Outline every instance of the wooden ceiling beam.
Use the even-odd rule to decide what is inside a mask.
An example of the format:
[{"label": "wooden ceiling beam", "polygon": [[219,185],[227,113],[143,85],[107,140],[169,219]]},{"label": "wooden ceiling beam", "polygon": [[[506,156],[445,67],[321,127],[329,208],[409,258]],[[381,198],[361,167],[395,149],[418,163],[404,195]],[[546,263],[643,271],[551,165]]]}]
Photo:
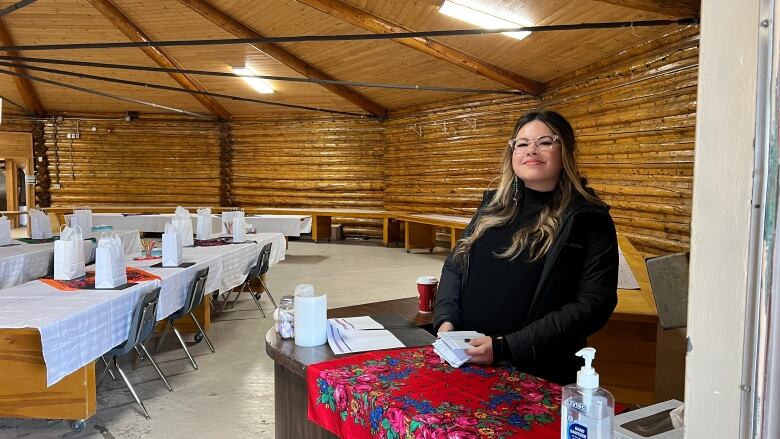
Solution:
[{"label": "wooden ceiling beam", "polygon": [[[36,116],[43,117],[46,112],[30,80],[23,77],[13,76],[18,90],[25,104]],[[6,46],[13,46],[14,42],[9,32],[2,19],[0,19],[0,43]],[[13,71],[20,74],[27,74],[26,69],[19,67],[13,67]],[[9,56],[19,56],[18,51],[13,50],[4,52]]]},{"label": "wooden ceiling beam", "polygon": [[698,17],[700,14],[700,7],[701,5],[699,0],[595,0],[602,3],[606,3],[642,11],[662,14],[677,17]]},{"label": "wooden ceiling beam", "polygon": [[[430,38],[409,38],[393,40],[399,43],[437,58],[451,63],[484,77],[513,88],[533,94],[539,94],[543,89],[543,84],[480,59],[453,47],[444,44]],[[297,0],[297,1],[341,20],[375,33],[415,32],[414,30],[397,24],[358,8],[338,0]]]},{"label": "wooden ceiling beam", "polygon": [[[138,26],[134,23],[115,5],[109,0],[87,0],[132,42],[146,42],[151,41]],[[210,96],[198,94],[191,95],[197,100],[210,112],[220,120],[230,120],[232,116],[216,99]],[[141,47],[145,54],[163,68],[183,69],[181,65],[160,49],[153,47]],[[190,90],[207,91],[194,77],[188,74],[176,73],[168,73],[172,78],[183,87]]]},{"label": "wooden ceiling beam", "polygon": [[[206,0],[178,0],[182,3],[223,29],[239,38],[262,38],[263,36],[252,28],[219,9]],[[311,79],[333,80],[335,79],[279,45],[272,43],[257,43],[250,45],[302,75]],[[319,84],[330,91],[371,114],[380,117],[384,117],[387,111],[379,104],[347,86],[334,84]]]}]

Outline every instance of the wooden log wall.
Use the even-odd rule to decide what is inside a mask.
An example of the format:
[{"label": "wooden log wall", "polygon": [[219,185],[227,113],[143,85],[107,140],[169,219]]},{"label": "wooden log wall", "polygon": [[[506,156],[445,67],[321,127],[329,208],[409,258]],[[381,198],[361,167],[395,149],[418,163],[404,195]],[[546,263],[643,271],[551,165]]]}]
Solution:
[{"label": "wooden log wall", "polygon": [[[150,120],[136,120],[128,123],[123,120],[87,120],[77,121],[69,119],[61,122],[47,121],[45,128],[45,139],[53,205],[162,205],[215,206],[220,204],[220,133],[218,124],[184,121]],[[67,134],[79,133],[79,139],[70,139]]]},{"label": "wooden log wall", "polygon": [[659,40],[646,43],[548,84],[550,92],[543,96],[543,106],[558,110],[570,119],[578,135],[579,163],[590,184],[611,207],[611,214],[620,232],[627,236],[640,251],[657,254],[688,250],[692,196],[696,104],[698,66],[698,28],[686,28]]},{"label": "wooden log wall", "polygon": [[[238,206],[343,208],[362,209],[382,209],[384,204],[383,126],[376,120],[348,118],[308,118],[303,119],[240,121],[231,124],[232,152],[231,156],[230,189],[233,203]],[[332,222],[344,224],[346,233],[381,237],[381,223],[376,220],[364,219],[334,218]]]},{"label": "wooden log wall", "polygon": [[391,114],[391,120],[385,123],[386,209],[470,215],[478,205],[483,190],[497,177],[499,158],[517,118],[528,109],[536,107],[553,109],[560,112],[570,120],[577,133],[581,171],[604,200],[612,206],[611,212],[619,231],[627,236],[641,252],[656,254],[687,250],[690,228],[698,56],[698,28],[687,28],[605,59],[546,84],[547,91],[538,100],[513,98],[455,103],[448,106],[417,108]]},{"label": "wooden log wall", "polygon": [[[655,254],[687,250],[690,224],[698,59],[698,28],[683,29],[605,59],[545,84],[548,91],[538,97],[475,98],[397,110],[384,122],[360,118],[321,117],[238,120],[225,124],[165,120],[109,121],[83,121],[79,127],[80,139],[68,139],[67,134],[76,131],[76,121],[45,124],[45,141],[52,200],[54,205],[103,204],[225,205],[271,207],[367,208],[471,216],[486,188],[495,187],[500,157],[517,118],[532,108],[549,108],[561,112],[572,122],[578,135],[581,171],[609,205],[619,230],[643,252]],[[349,234],[379,236],[378,221],[338,218]]]}]

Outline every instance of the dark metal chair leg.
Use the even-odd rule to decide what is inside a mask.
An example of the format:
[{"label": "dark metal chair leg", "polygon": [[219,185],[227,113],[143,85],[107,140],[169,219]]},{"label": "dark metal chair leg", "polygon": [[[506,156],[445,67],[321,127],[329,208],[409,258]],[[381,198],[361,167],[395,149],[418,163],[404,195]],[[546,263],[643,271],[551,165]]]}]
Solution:
[{"label": "dark metal chair leg", "polygon": [[163,343],[166,337],[171,325],[171,321],[169,320],[168,320],[155,348],[155,353],[159,352],[159,350]]},{"label": "dark metal chair leg", "polygon": [[174,333],[178,339],[181,345],[195,370],[198,370],[198,367],[195,361],[191,355],[181,335],[173,323],[171,323],[171,327],[173,328]]},{"label": "dark metal chair leg", "polygon": [[278,307],[270,291],[261,277],[258,277],[262,286],[264,291],[265,291],[272,303],[275,309]]},{"label": "dark metal chair leg", "polygon": [[191,311],[189,314],[192,319],[196,325],[196,326],[205,339],[212,353],[215,353],[215,350],[208,336],[201,326],[199,322],[195,316]]},{"label": "dark metal chair leg", "polygon": [[172,388],[156,362],[143,344],[139,344],[140,347],[146,355],[158,374],[165,384],[169,391],[172,391]]},{"label": "dark metal chair leg", "polygon": [[114,358],[114,366],[119,373],[126,386],[130,391],[133,397],[138,404],[142,410],[144,415],[145,415],[146,419],[150,419],[150,416],[143,403],[135,391],[132,385],[125,374],[122,370],[117,363],[116,358]]}]

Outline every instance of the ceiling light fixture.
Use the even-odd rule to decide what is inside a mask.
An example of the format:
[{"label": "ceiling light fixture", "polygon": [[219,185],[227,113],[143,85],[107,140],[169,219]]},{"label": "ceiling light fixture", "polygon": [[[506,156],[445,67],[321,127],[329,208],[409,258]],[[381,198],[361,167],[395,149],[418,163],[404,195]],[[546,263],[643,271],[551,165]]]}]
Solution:
[{"label": "ceiling light fixture", "polygon": [[[510,28],[526,26],[530,26],[530,23],[519,23],[495,16],[489,13],[472,8],[449,0],[445,0],[441,7],[439,8],[439,12],[457,19],[463,21],[473,24],[486,29],[493,29]],[[531,32],[504,32],[503,34],[511,37],[520,40],[528,36]]]},{"label": "ceiling light fixture", "polygon": [[233,67],[232,70],[234,74],[241,76],[241,80],[242,79],[258,92],[262,94],[267,94],[274,93],[274,89],[270,85],[268,82],[261,78],[251,77],[258,74],[248,67]]}]

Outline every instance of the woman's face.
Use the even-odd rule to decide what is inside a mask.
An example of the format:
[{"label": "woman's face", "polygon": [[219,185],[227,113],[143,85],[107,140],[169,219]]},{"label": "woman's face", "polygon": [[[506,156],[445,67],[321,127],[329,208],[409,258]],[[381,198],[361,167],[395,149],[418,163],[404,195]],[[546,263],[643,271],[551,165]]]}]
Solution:
[{"label": "woman's face", "polygon": [[[562,170],[561,145],[554,132],[543,122],[535,120],[522,126],[515,137],[515,146],[512,156],[512,164],[514,172],[524,183],[526,187],[539,191],[548,192],[554,189]],[[550,146],[550,140],[553,140],[551,149],[544,148]]]}]

